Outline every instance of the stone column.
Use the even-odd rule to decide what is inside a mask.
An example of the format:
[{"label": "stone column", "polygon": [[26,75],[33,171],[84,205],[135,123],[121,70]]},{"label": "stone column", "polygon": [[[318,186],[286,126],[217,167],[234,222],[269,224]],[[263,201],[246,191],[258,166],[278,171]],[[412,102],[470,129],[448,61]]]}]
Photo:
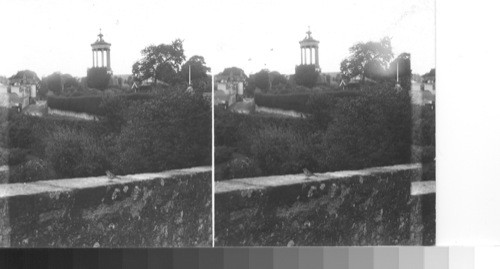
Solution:
[{"label": "stone column", "polygon": [[95,53],[93,49],[92,51],[92,55],[93,65],[91,66],[95,67]]},{"label": "stone column", "polygon": [[303,49],[302,48],[300,49],[301,55],[301,66],[303,63]]},{"label": "stone column", "polygon": [[110,69],[110,51],[108,48],[107,53],[107,68]]},{"label": "stone column", "polygon": [[104,50],[101,49],[101,67],[104,67]]},{"label": "stone column", "polygon": [[320,48],[316,47],[315,50],[315,62],[316,66],[320,67],[319,66],[319,54],[318,49]]},{"label": "stone column", "polygon": [[309,48],[310,55],[310,59],[309,60],[311,65],[312,63],[312,47]]}]

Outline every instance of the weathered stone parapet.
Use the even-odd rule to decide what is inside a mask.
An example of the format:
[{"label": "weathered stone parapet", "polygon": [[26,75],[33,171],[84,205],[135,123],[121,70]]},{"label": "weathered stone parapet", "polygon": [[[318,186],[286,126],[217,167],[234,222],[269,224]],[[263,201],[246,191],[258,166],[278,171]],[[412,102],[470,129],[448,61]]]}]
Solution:
[{"label": "weathered stone parapet", "polygon": [[284,246],[292,244],[297,246],[380,245],[424,245],[426,226],[435,226],[434,218],[430,220],[422,217],[422,209],[430,204],[426,200],[434,198],[434,193],[430,192],[423,196],[411,196],[411,183],[422,180],[422,168],[420,163],[373,168],[356,171],[344,171],[320,174],[308,180],[302,174],[239,179],[215,183],[215,244],[219,246]]},{"label": "weathered stone parapet", "polygon": [[212,206],[211,167],[198,167],[155,173],[140,174],[123,176],[112,181],[105,177],[79,178],[43,181],[24,184],[0,184],[0,246],[6,247],[163,247],[198,246],[211,246],[212,231],[211,224]]}]

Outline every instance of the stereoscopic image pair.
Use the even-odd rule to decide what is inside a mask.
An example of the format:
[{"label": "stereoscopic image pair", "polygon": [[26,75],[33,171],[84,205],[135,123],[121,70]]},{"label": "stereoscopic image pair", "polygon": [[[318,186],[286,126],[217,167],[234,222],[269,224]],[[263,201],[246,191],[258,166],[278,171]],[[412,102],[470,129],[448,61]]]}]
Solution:
[{"label": "stereoscopic image pair", "polygon": [[[71,4],[61,1],[59,8],[41,3],[24,22],[6,30],[13,42],[2,44],[0,77],[0,247],[59,247],[107,248],[116,247],[310,246],[435,245],[435,98],[436,94],[434,8],[433,1],[375,3],[357,0],[356,4],[323,2],[293,3],[277,0],[270,3],[211,3],[123,2],[89,3],[81,0]],[[8,1],[7,6],[13,10],[33,10],[29,2]],[[15,14],[6,14],[0,21],[6,25]],[[67,9],[79,10],[71,15],[59,11]]]}]

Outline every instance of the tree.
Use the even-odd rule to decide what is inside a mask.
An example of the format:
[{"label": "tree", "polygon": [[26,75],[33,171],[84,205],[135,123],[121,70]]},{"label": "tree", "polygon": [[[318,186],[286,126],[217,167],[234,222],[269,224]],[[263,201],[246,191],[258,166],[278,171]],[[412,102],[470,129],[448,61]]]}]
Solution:
[{"label": "tree", "polygon": [[243,69],[242,69],[238,67],[228,67],[230,68],[225,68],[221,74],[221,75],[228,76],[239,76],[245,79],[247,79],[248,78]]},{"label": "tree", "polygon": [[20,82],[25,83],[38,84],[40,81],[39,77],[37,75],[34,71],[28,70],[21,70],[23,71],[19,71],[14,75],[12,76],[8,79],[12,82]]},{"label": "tree", "polygon": [[263,69],[257,73],[253,75],[253,82],[255,86],[255,87],[260,89],[264,92],[267,92],[270,88],[270,81],[269,70],[265,69]]},{"label": "tree", "polygon": [[92,67],[94,68],[89,68],[87,71],[87,85],[89,88],[93,88],[101,90],[105,90],[109,85],[110,80],[112,76],[108,73],[108,69],[105,67]]},{"label": "tree", "polygon": [[211,71],[210,67],[207,67],[203,56],[196,55],[191,57],[188,61],[183,64],[181,68],[181,74],[184,81],[189,81],[189,67],[191,67],[191,83],[194,89],[199,89],[205,91],[211,86],[211,77],[210,79],[207,73]]},{"label": "tree", "polygon": [[378,68],[387,69],[389,63],[393,56],[392,48],[390,38],[385,37],[379,42],[375,42],[371,41],[364,43],[361,42],[356,44],[349,49],[350,56],[342,61],[340,67],[342,74],[345,79],[350,79],[359,75],[361,75],[362,83],[363,85],[365,81],[367,67],[372,71],[368,74],[378,73],[373,71]]},{"label": "tree", "polygon": [[295,71],[294,79],[297,84],[301,86],[305,86],[306,87],[311,88],[315,86],[318,80],[319,73],[314,65],[298,65],[300,66],[296,66]]},{"label": "tree", "polygon": [[181,69],[181,65],[185,58],[182,40],[177,39],[168,45],[164,44],[156,45],[150,45],[141,51],[143,58],[135,63],[132,68],[132,72],[135,78],[141,81],[149,79],[153,79],[155,84],[160,80],[168,83],[175,84],[180,81],[179,74]]}]

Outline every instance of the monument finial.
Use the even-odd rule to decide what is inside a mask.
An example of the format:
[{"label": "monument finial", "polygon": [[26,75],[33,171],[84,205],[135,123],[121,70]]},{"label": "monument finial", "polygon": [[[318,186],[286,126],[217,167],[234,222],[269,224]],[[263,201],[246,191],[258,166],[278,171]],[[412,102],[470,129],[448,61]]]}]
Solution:
[{"label": "monument finial", "polygon": [[100,31],[98,36],[101,41],[102,41],[103,34],[102,33],[101,29],[100,27]]},{"label": "monument finial", "polygon": [[310,26],[308,26],[308,31],[306,32],[308,36],[308,39],[312,38],[311,37],[311,33],[312,33],[310,29]]}]

